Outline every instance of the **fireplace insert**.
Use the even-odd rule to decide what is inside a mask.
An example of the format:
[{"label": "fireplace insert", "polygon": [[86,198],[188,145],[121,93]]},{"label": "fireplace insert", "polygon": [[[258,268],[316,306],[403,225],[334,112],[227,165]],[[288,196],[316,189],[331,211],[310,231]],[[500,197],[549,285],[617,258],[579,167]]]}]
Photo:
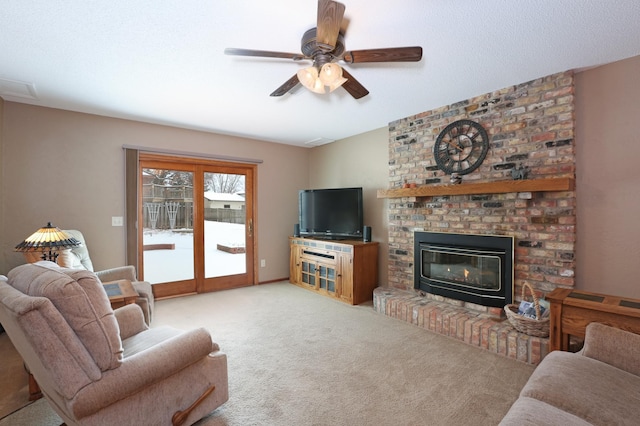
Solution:
[{"label": "fireplace insert", "polygon": [[502,307],[513,302],[513,237],[429,232],[415,232],[414,237],[414,253],[415,259],[414,282],[415,288],[429,293],[490,307]]}]

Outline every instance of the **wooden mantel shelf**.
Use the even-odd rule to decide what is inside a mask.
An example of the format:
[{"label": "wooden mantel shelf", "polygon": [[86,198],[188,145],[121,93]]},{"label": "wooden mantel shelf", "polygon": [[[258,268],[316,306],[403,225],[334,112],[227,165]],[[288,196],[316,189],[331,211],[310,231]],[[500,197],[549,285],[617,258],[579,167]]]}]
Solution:
[{"label": "wooden mantel shelf", "polygon": [[452,184],[426,185],[413,188],[392,189],[380,190],[377,191],[377,198],[425,197],[433,196],[454,195],[464,195],[487,194],[529,192],[538,192],[571,191],[574,189],[574,178],[548,178],[544,179],[509,180],[489,182]]}]

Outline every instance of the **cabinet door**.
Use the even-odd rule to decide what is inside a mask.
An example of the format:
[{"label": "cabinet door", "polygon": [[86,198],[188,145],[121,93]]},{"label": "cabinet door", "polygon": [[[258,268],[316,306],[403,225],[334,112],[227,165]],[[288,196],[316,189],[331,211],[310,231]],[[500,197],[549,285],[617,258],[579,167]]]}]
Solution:
[{"label": "cabinet door", "polygon": [[303,258],[300,261],[300,272],[301,276],[299,282],[307,285],[310,287],[317,288],[318,281],[316,276],[318,268],[316,262],[307,260]]},{"label": "cabinet door", "polygon": [[339,264],[338,265],[339,272],[337,284],[338,290],[338,296],[342,299],[352,304],[353,298],[353,257],[351,253],[341,253],[338,260]]},{"label": "cabinet door", "polygon": [[337,274],[335,266],[321,263],[318,263],[317,268],[318,289],[325,291],[330,294],[336,294],[336,282]]},{"label": "cabinet door", "polygon": [[291,283],[301,283],[301,267],[300,250],[301,250],[299,246],[295,244],[291,244],[290,249],[290,279],[289,279]]}]

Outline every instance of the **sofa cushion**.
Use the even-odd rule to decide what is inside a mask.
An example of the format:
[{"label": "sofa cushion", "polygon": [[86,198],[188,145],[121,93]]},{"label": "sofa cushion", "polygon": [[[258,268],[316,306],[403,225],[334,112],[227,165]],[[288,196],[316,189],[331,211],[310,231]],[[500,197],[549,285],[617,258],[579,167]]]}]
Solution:
[{"label": "sofa cushion", "polygon": [[9,283],[18,290],[31,296],[47,297],[63,316],[92,356],[101,371],[116,368],[121,364],[123,353],[122,343],[120,338],[118,325],[103,287],[92,271],[64,269],[54,263],[42,261],[37,263],[18,266],[8,273]]},{"label": "sofa cushion", "polygon": [[602,324],[593,322],[588,325],[582,354],[586,356],[603,362],[633,374],[640,376],[640,339],[640,335],[620,329]]},{"label": "sofa cushion", "polygon": [[577,354],[559,351],[554,351],[547,355],[533,373],[521,392],[520,396],[537,399],[583,419],[595,425],[636,425],[640,414],[640,377],[593,359]]},{"label": "sofa cushion", "polygon": [[527,397],[520,397],[512,406],[499,425],[504,426],[512,425],[523,426],[555,425],[572,426],[590,426],[591,424],[576,416],[544,402],[539,400]]}]

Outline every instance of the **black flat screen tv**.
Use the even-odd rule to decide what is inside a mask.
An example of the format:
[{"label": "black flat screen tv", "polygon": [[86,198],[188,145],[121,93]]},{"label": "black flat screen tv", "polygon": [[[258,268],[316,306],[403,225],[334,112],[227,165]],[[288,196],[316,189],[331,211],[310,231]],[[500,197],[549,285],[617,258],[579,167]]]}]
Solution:
[{"label": "black flat screen tv", "polygon": [[363,235],[363,192],[361,188],[354,188],[311,189],[299,191],[299,220],[300,236],[333,239],[361,239]]}]

